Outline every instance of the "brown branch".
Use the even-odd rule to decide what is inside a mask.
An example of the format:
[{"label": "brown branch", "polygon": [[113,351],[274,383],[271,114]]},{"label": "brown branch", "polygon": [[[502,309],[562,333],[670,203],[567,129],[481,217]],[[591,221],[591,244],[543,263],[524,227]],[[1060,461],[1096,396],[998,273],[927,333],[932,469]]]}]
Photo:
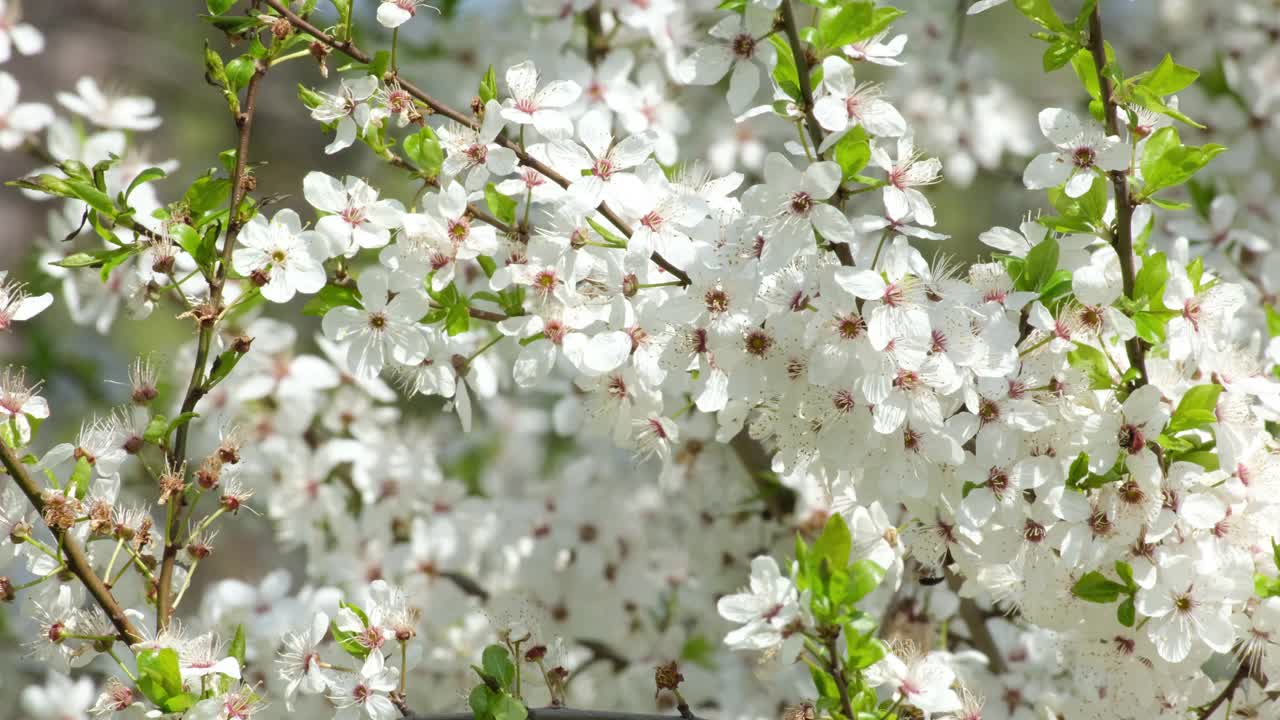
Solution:
[{"label": "brown branch", "polygon": [[[590,710],[559,707],[547,707],[545,708],[529,708],[527,713],[528,720],[673,720],[681,715],[654,714],[623,712],[603,710]],[[423,714],[406,715],[411,720],[474,720],[474,712],[462,712],[460,713]],[[691,712],[683,716],[689,720],[698,720]]]},{"label": "brown branch", "polygon": [[[264,0],[264,2],[292,24],[295,28],[312,36],[325,45],[342,53],[358,62],[367,63],[372,62],[370,56],[349,41],[340,41],[299,16],[279,0]],[[436,99],[399,75],[395,75],[391,78],[399,83],[400,87],[437,114],[472,129],[479,129],[480,125],[477,119],[461,112]],[[562,187],[569,187],[570,181],[551,167],[531,156],[518,143],[501,134],[495,141],[516,153],[521,164],[540,173]],[[630,238],[633,233],[631,227],[604,202],[596,209],[626,237]],[[649,257],[655,264],[681,281],[682,285],[689,285],[690,279],[686,272],[674,266],[656,251]]]},{"label": "brown branch", "polygon": [[[959,614],[970,634],[969,644],[988,658],[989,669],[995,674],[1000,675],[1008,671],[1007,664],[986,622],[987,616],[972,598],[960,597]],[[948,584],[951,590],[959,596],[961,581],[959,575],[951,574],[948,578]]]},{"label": "brown branch", "polygon": [[[207,391],[205,384],[208,358],[225,285],[238,235],[244,224],[240,214],[240,207],[249,191],[245,181],[249,147],[259,88],[268,67],[261,62],[256,62],[254,73],[248,83],[243,109],[234,119],[239,132],[235,165],[230,178],[231,192],[227,230],[224,238],[220,264],[208,284],[212,317],[196,319],[200,326],[195,360],[187,390],[180,410],[183,414],[191,412]],[[172,610],[172,581],[174,569],[181,546],[178,537],[186,501],[184,492],[171,499],[166,513],[165,542],[160,571],[157,581],[157,631],[167,628]],[[184,466],[191,422],[177,428],[170,464],[176,472]]]},{"label": "brown branch", "polygon": [[827,637],[825,645],[829,656],[827,669],[836,683],[843,713],[845,718],[854,718],[847,680],[844,675],[844,668],[838,648],[838,632]]},{"label": "brown branch", "polygon": [[802,102],[801,110],[805,113],[806,126],[810,137],[814,145],[814,153],[820,158],[819,149],[823,140],[823,133],[814,114],[814,100],[808,60],[799,35],[799,31],[792,6],[791,0],[783,0],[781,7],[783,25],[797,70]]},{"label": "brown branch", "polygon": [[769,516],[780,521],[794,510],[796,499],[795,492],[775,481],[771,470],[772,456],[760,442],[750,437],[747,430],[743,429],[728,443],[744,467],[765,503]]},{"label": "brown branch", "polygon": [[[492,226],[507,236],[516,237],[519,233],[519,229],[500,220],[475,204],[469,202],[466,206],[467,215],[473,218]],[[387,161],[393,166],[407,171],[419,178],[428,186],[439,189],[441,186],[437,178],[428,176],[419,168],[411,162],[393,153],[389,153],[386,157]]]},{"label": "brown branch", "polygon": [[[64,530],[49,527],[61,548],[66,568],[81,581],[100,608],[105,612],[117,631],[119,639],[129,645],[143,641],[143,636],[132,623],[101,578],[97,576],[78,541]],[[0,462],[38,512],[43,516],[45,505],[42,489],[30,476],[26,468],[9,446],[0,440]]]},{"label": "brown branch", "polygon": [[[1122,274],[1123,289],[1126,296],[1132,299],[1135,285],[1135,263],[1133,247],[1132,228],[1133,205],[1130,197],[1127,171],[1110,171],[1109,175],[1114,189],[1116,217],[1112,243],[1119,257]],[[1094,7],[1089,20],[1089,49],[1095,64],[1100,99],[1103,105],[1104,121],[1108,135],[1119,136],[1118,107],[1115,101],[1113,83],[1106,73],[1106,45],[1102,28],[1100,1]],[[1137,369],[1142,377],[1136,382],[1140,385],[1148,382],[1144,347],[1140,338],[1134,337],[1126,342],[1126,349],[1131,368]]]},{"label": "brown branch", "polygon": [[1198,720],[1206,720],[1213,715],[1217,708],[1233,696],[1236,691],[1250,675],[1250,666],[1248,662],[1241,662],[1240,666],[1219,695],[1207,705],[1202,708],[1197,716]]},{"label": "brown branch", "polygon": [[[781,8],[783,25],[796,67],[802,100],[802,110],[805,114],[805,125],[812,143],[815,157],[821,159],[820,148],[824,139],[824,135],[814,113],[814,101],[810,69],[790,0],[783,0]],[[845,243],[831,243],[830,248],[843,266],[854,266],[854,261],[849,246]]]}]

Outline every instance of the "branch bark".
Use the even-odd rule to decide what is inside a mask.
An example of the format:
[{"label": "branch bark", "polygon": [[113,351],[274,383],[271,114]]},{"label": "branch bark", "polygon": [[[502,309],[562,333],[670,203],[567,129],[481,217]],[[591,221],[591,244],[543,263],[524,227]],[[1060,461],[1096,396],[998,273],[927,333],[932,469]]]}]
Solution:
[{"label": "branch bark", "polygon": [[[245,103],[235,122],[238,129],[236,160],[230,180],[231,192],[227,230],[224,239],[220,262],[209,282],[209,301],[212,313],[220,312],[222,295],[239,233],[244,224],[240,217],[239,208],[247,194],[245,180],[249,147],[259,88],[268,67],[259,61],[247,85]],[[165,543],[157,585],[157,631],[167,628],[172,610],[172,577],[181,546],[178,541],[186,499],[184,492],[169,501],[176,504],[166,511]],[[195,362],[180,413],[190,413],[204,395],[208,358],[217,319],[196,319],[200,324]],[[190,421],[178,427],[170,460],[173,470],[178,471],[185,462],[190,425]]]},{"label": "branch bark", "polygon": [[[1133,247],[1132,229],[1133,205],[1130,201],[1127,171],[1110,171],[1109,176],[1113,186],[1116,210],[1116,218],[1112,241],[1119,258],[1122,273],[1123,289],[1126,297],[1132,298],[1135,284],[1135,261]],[[1094,7],[1089,22],[1089,49],[1095,65],[1100,97],[1103,106],[1105,127],[1108,135],[1119,136],[1118,107],[1115,101],[1113,83],[1105,73],[1106,60],[1106,46],[1102,26],[1100,0]],[[1145,350],[1140,339],[1136,337],[1126,342],[1126,352],[1131,366],[1142,374],[1138,384],[1147,384],[1148,378],[1145,362]]]},{"label": "branch bark", "polygon": [[[107,615],[117,631],[119,639],[128,645],[140,642],[144,639],[101,579],[97,576],[79,543],[73,536],[61,530],[50,527],[61,549],[67,569],[80,580],[98,605]],[[42,488],[31,477],[26,468],[9,446],[0,440],[0,462],[38,512],[43,516],[45,506]]]},{"label": "branch bark", "polygon": [[[280,0],[264,0],[266,4],[286,19],[297,29],[310,35],[325,45],[346,55],[357,62],[370,63],[371,57],[349,41],[340,41],[301,17],[290,9]],[[478,130],[479,124],[477,120],[441,102],[399,75],[394,78],[406,92],[438,114],[466,127]],[[529,155],[520,145],[504,135],[499,135],[495,141],[515,152],[521,164],[538,172],[562,187],[567,188],[570,184],[569,180],[546,164]],[[631,238],[632,228],[605,203],[601,203],[596,209],[626,237]],[[655,252],[649,257],[653,262],[686,285],[691,282],[686,272],[673,265],[660,254]]]},{"label": "branch bark", "polygon": [[1240,666],[1219,695],[1207,705],[1200,710],[1197,716],[1197,720],[1208,720],[1221,705],[1232,697],[1236,691],[1250,675],[1250,666],[1248,662],[1241,662]]},{"label": "branch bark", "polygon": [[[678,715],[636,713],[601,710],[592,710],[557,707],[529,708],[527,717],[531,720],[671,720],[682,716]],[[416,714],[408,715],[409,720],[474,720],[474,714],[470,712],[426,714]],[[691,713],[684,717],[697,720]]]},{"label": "branch bark", "polygon": [[[808,60],[801,39],[791,0],[783,0],[781,7],[784,30],[788,41],[797,70],[798,82],[800,88],[806,127],[811,140],[816,158],[821,159],[820,148],[824,139],[824,135],[814,113],[814,100]],[[849,246],[844,243],[832,243],[830,247],[843,266],[854,266],[854,261]]]}]

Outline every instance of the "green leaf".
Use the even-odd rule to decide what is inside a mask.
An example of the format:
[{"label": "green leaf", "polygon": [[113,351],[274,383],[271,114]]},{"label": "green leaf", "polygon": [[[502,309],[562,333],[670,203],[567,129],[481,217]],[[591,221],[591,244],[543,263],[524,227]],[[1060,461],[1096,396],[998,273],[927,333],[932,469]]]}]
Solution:
[{"label": "green leaf", "polygon": [[468,331],[470,328],[470,319],[469,308],[466,302],[458,302],[448,307],[446,318],[446,330],[450,336],[455,336]]},{"label": "green leaf", "polygon": [[165,171],[158,167],[149,167],[140,172],[130,183],[123,196],[124,203],[127,203],[128,199],[135,190],[142,185],[166,177]]},{"label": "green leaf", "polygon": [[486,673],[498,682],[502,688],[507,689],[514,687],[515,667],[506,648],[500,645],[494,644],[486,647],[482,655],[482,665]]},{"label": "green leaf", "polygon": [[476,719],[481,720],[493,717],[489,710],[491,704],[494,699],[494,693],[487,686],[482,684],[473,688],[468,697],[468,703],[472,710]]},{"label": "green leaf", "polygon": [[404,139],[404,151],[418,167],[425,178],[434,178],[438,176],[442,167],[444,159],[444,154],[437,136],[430,126],[425,126],[417,133]]},{"label": "green leaf", "polygon": [[851,535],[846,523],[840,513],[834,513],[828,519],[823,531],[813,546],[813,553],[816,561],[826,558],[834,569],[843,569],[848,565],[852,542]]},{"label": "green leaf", "polygon": [[[229,201],[231,192],[231,185],[229,179],[215,177],[212,169],[193,182],[184,195],[182,201],[186,206],[193,220],[204,217],[209,214],[224,211]],[[197,222],[197,227],[202,223]]]},{"label": "green leaf", "polygon": [[610,244],[620,248],[625,248],[627,244],[627,240],[623,237],[611,231],[588,216],[586,220],[590,227],[598,233],[604,240]]},{"label": "green leaf", "polygon": [[680,654],[681,659],[695,664],[712,671],[717,667],[714,660],[717,650],[716,645],[704,635],[695,634],[688,637],[682,647]]},{"label": "green leaf", "polygon": [[1156,308],[1164,308],[1162,298],[1167,281],[1170,275],[1166,256],[1162,253],[1158,252],[1144,259],[1143,266],[1135,278],[1134,291],[1134,299],[1139,301],[1150,299],[1157,302]]},{"label": "green leaf", "polygon": [[1042,241],[1030,249],[1026,257],[1026,265],[1024,271],[1025,283],[1029,291],[1040,291],[1057,270],[1059,258],[1059,246],[1057,240],[1052,237],[1047,237]]},{"label": "green leaf", "polygon": [[243,55],[226,64],[226,74],[228,82],[228,89],[235,94],[246,87],[256,71],[256,60],[248,55]]},{"label": "green leaf", "polygon": [[1192,84],[1199,76],[1199,72],[1191,68],[1179,65],[1173,61],[1171,55],[1166,54],[1158,66],[1138,79],[1139,84],[1160,96],[1166,96],[1179,92]]},{"label": "green leaf", "polygon": [[168,435],[169,422],[166,416],[158,414],[151,418],[143,434],[143,439],[147,442],[154,444],[159,444],[163,442]]},{"label": "green leaf", "polygon": [[834,158],[841,168],[843,182],[848,182],[855,178],[862,169],[866,167],[871,155],[869,139],[865,131],[861,126],[857,126],[845,134],[834,146]]},{"label": "green leaf", "polygon": [[1052,6],[1050,0],[1014,0],[1015,7],[1024,15],[1046,29],[1057,32],[1066,31],[1066,26],[1057,15]]},{"label": "green leaf", "polygon": [[93,268],[102,267],[110,263],[112,267],[117,266],[126,259],[138,252],[137,246],[124,246],[126,247],[84,252],[77,252],[51,264],[59,267],[70,268]]},{"label": "green leaf", "polygon": [[877,588],[885,576],[885,570],[869,559],[861,559],[854,562],[849,568],[850,583],[844,600],[849,603],[856,603]]},{"label": "green leaf", "polygon": [[236,0],[207,0],[206,4],[208,11],[212,15],[221,15],[225,13],[235,4]]},{"label": "green leaf", "polygon": [[502,694],[492,701],[489,706],[489,711],[494,720],[525,720],[528,714],[527,710],[523,704],[514,698],[507,694]]},{"label": "green leaf", "polygon": [[1066,485],[1070,488],[1078,488],[1084,479],[1088,477],[1089,473],[1089,457],[1088,453],[1082,452],[1072,463],[1069,469]]},{"label": "green leaf", "polygon": [[183,688],[177,652],[171,648],[141,650],[135,657],[138,672],[137,687],[149,701],[163,708],[169,700],[183,694]]},{"label": "green leaf", "polygon": [[1148,198],[1159,190],[1180,185],[1188,180],[1225,148],[1219,145],[1209,144],[1197,147],[1182,144],[1175,127],[1167,126],[1155,132],[1147,139],[1141,163],[1143,178],[1142,198]]},{"label": "green leaf", "polygon": [[[340,629],[335,621],[331,621],[331,629],[335,642],[349,655],[358,659],[365,659],[369,653],[369,649],[360,644],[357,640],[357,633]],[[339,604],[341,608],[350,609],[361,621],[366,629],[368,626],[368,618],[365,612],[359,607],[353,604],[342,601]]]},{"label": "green leaf", "polygon": [[1111,389],[1114,384],[1105,355],[1098,349],[1082,343],[1077,343],[1075,349],[1068,351],[1068,361],[1071,366],[1085,371],[1091,380],[1091,389]]},{"label": "green leaf", "polygon": [[818,29],[816,42],[822,49],[835,49],[873,36],[886,29],[899,17],[904,14],[902,10],[891,6],[878,7],[870,0],[843,3],[835,14],[824,18]]},{"label": "green leaf", "polygon": [[856,670],[863,670],[878,662],[888,654],[888,648],[883,641],[873,636],[865,635],[856,635],[851,633],[847,636],[848,642],[847,666]]},{"label": "green leaf", "polygon": [[1260,573],[1255,575],[1254,587],[1255,589],[1255,594],[1264,599],[1269,597],[1280,596],[1280,579],[1276,578],[1272,578]]},{"label": "green leaf", "polygon": [[302,311],[304,315],[317,316],[323,316],[333,309],[340,306],[346,306],[358,308],[362,307],[358,291],[352,287],[334,285],[330,284],[325,286],[313,297],[307,302]]},{"label": "green leaf", "polygon": [[478,93],[482,106],[490,101],[497,98],[497,84],[496,77],[493,66],[489,65],[488,69],[483,77],[479,86]]},{"label": "green leaf", "polygon": [[1136,620],[1136,616],[1135,599],[1131,594],[1117,608],[1117,619],[1124,627],[1133,627]]},{"label": "green leaf", "polygon": [[1073,586],[1071,591],[1073,595],[1089,602],[1100,603],[1110,603],[1118,599],[1125,587],[1108,579],[1099,572],[1093,571],[1084,575]]},{"label": "green leaf", "polygon": [[236,659],[241,668],[245,667],[246,641],[244,623],[238,624],[231,644],[228,653],[229,656]]},{"label": "green leaf", "polygon": [[1043,54],[1042,67],[1046,73],[1055,71],[1069,64],[1081,47],[1076,39],[1064,33],[1050,44]]},{"label": "green leaf", "polygon": [[509,225],[515,222],[517,202],[499,192],[494,183],[488,183],[485,188],[485,199],[489,208],[499,220]]},{"label": "green leaf", "polygon": [[117,211],[111,199],[107,194],[90,183],[76,180],[68,180],[67,184],[74,196],[82,200],[95,210],[112,218],[116,216]]},{"label": "green leaf", "polygon": [[93,467],[86,457],[80,456],[77,460],[69,480],[69,486],[74,487],[75,491],[75,496],[79,499],[83,499],[87,494],[93,475]]},{"label": "green leaf", "polygon": [[798,73],[792,51],[786,40],[777,33],[769,36],[769,42],[774,46],[776,53],[776,62],[773,72],[773,77],[778,86],[782,90],[795,101],[801,101]]},{"label": "green leaf", "polygon": [[1216,384],[1205,384],[1192,387],[1183,396],[1171,418],[1167,433],[1172,434],[1185,430],[1202,427],[1217,421],[1216,410],[1217,400],[1223,388]]},{"label": "green leaf", "polygon": [[229,375],[245,354],[232,349],[228,349],[220,354],[214,361],[207,379],[203,387],[206,392],[213,389]]},{"label": "green leaf", "polygon": [[1115,561],[1115,569],[1117,574],[1125,585],[1128,592],[1136,592],[1138,586],[1134,580],[1132,567],[1127,562],[1121,561]]}]

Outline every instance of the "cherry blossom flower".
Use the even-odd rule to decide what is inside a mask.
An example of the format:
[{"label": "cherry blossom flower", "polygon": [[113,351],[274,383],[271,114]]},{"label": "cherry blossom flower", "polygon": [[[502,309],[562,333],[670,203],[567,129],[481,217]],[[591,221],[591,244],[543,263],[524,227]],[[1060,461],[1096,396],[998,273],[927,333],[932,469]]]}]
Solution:
[{"label": "cherry blossom flower", "polygon": [[291,300],[296,292],[310,294],[318,291],[325,285],[326,275],[322,265],[324,238],[317,231],[303,231],[300,218],[294,211],[286,209],[280,211],[268,222],[263,215],[257,215],[246,224],[238,238],[245,247],[233,251],[232,264],[236,271],[260,287],[263,297],[273,302],[283,303]]},{"label": "cherry blossom flower", "polygon": [[388,277],[386,271],[379,268],[372,268],[362,273],[357,283],[361,296],[362,308],[339,306],[326,313],[323,322],[325,336],[334,342],[345,346],[348,366],[355,375],[368,378],[378,375],[390,357],[401,363],[412,364],[420,361],[427,351],[424,337],[417,327],[417,323],[429,310],[428,300],[421,291],[403,291],[388,301]]},{"label": "cherry blossom flower", "polygon": [[581,86],[571,81],[555,80],[539,89],[539,74],[532,60],[528,60],[508,68],[506,74],[506,81],[510,95],[503,103],[502,117],[518,125],[532,125],[545,137],[555,139],[572,134],[572,123],[562,109],[576,101],[581,93]]},{"label": "cherry blossom flower", "polygon": [[385,667],[385,660],[380,650],[369,653],[358,673],[349,678],[343,678],[330,699],[338,708],[334,720],[354,720],[365,715],[371,720],[390,720],[399,716],[399,712],[387,695],[396,689],[399,672],[395,667]]},{"label": "cherry blossom flower", "polygon": [[804,626],[804,608],[807,601],[798,591],[791,580],[782,576],[775,561],[770,556],[758,556],[752,560],[749,591],[725,596],[718,601],[717,610],[727,621],[744,624],[726,636],[725,643],[735,650],[762,650],[780,645],[795,630],[790,626],[794,623]]},{"label": "cherry blossom flower", "polygon": [[151,98],[140,96],[125,96],[113,97],[104,93],[92,77],[82,77],[76,84],[76,93],[62,92],[57,93],[57,99],[63,106],[100,127],[145,132],[159,127],[162,121],[159,117],[154,116],[155,104]]},{"label": "cherry blossom flower", "polygon": [[15,150],[30,137],[39,132],[52,123],[54,116],[52,110],[46,105],[39,103],[18,103],[19,89],[17,81],[8,73],[0,72],[0,149],[7,151]]},{"label": "cherry blossom flower", "polygon": [[378,77],[367,75],[350,81],[343,79],[337,95],[319,93],[322,100],[311,112],[311,117],[323,123],[336,123],[334,140],[325,148],[326,155],[336,153],[352,145],[359,134],[366,133],[374,119],[373,111],[367,101],[377,92],[379,84]]},{"label": "cherry blossom flower", "polygon": [[774,47],[764,39],[773,27],[774,11],[758,3],[748,3],[741,15],[734,14],[724,18],[710,30],[712,41],[697,48],[692,55],[682,61],[677,70],[677,78],[688,84],[709,85],[717,83],[732,70],[728,95],[729,108],[735,113],[743,112],[756,94],[760,83],[760,70],[772,67],[776,54]]},{"label": "cherry blossom flower", "polygon": [[330,214],[320,218],[315,229],[329,241],[323,257],[340,255],[353,256],[360,248],[376,248],[385,246],[390,241],[390,229],[399,226],[404,207],[396,200],[378,200],[378,191],[362,180],[348,176],[343,183],[321,172],[310,172],[304,179],[304,194],[308,202],[317,209]]},{"label": "cherry blossom flower", "polygon": [[1040,189],[1054,187],[1066,182],[1066,195],[1073,198],[1085,195],[1097,178],[1096,171],[1116,171],[1128,168],[1130,155],[1127,147],[1117,136],[1106,136],[1103,130],[1093,122],[1083,123],[1071,112],[1060,108],[1047,108],[1039,114],[1040,127],[1045,137],[1059,149],[1055,152],[1045,153],[1036,156],[1026,168],[1023,179],[1027,189]]}]

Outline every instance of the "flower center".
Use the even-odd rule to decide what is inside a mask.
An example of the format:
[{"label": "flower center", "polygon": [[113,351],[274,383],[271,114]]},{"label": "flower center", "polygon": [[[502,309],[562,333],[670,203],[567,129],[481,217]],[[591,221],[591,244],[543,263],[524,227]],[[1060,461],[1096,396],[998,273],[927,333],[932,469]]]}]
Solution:
[{"label": "flower center", "polygon": [[751,58],[754,54],[756,43],[755,38],[749,33],[740,33],[734,37],[731,44],[733,52],[738,58],[747,59]]}]

